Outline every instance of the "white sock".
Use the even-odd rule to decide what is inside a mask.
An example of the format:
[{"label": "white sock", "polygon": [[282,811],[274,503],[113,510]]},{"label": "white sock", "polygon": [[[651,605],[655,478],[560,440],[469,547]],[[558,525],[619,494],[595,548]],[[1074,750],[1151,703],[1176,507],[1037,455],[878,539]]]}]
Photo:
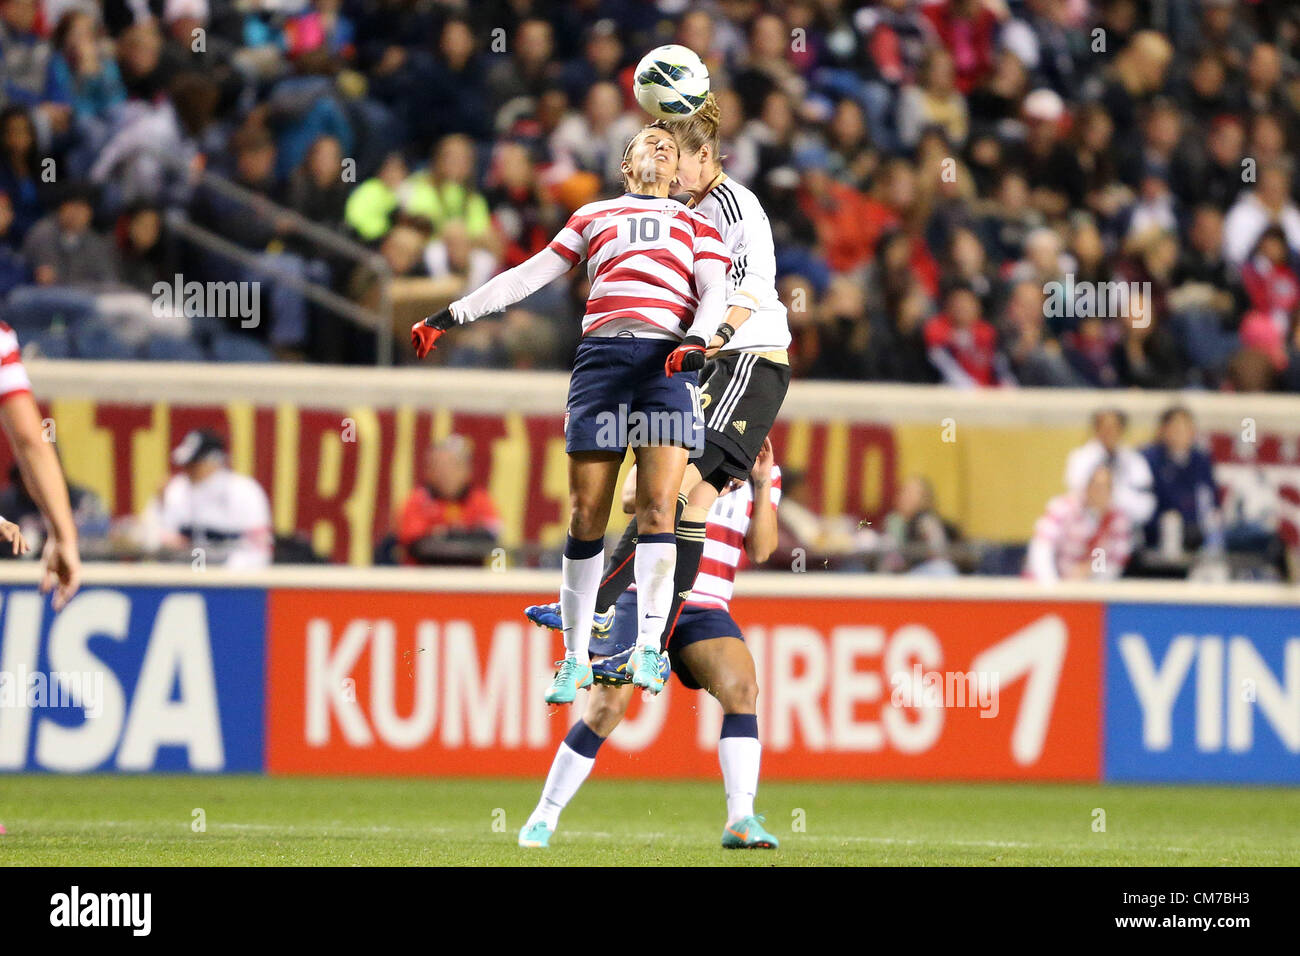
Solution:
[{"label": "white sock", "polygon": [[582,785],[595,763],[595,758],[582,756],[575,751],[565,742],[561,742],[551,767],[539,803],[525,825],[530,826],[540,820],[546,822],[551,832],[556,830],[560,813]]},{"label": "white sock", "polygon": [[753,814],[759,775],[761,748],[759,738],[744,736],[728,736],[719,738],[718,750],[726,797],[728,825]]},{"label": "white sock", "polygon": [[636,546],[634,565],[638,612],[638,645],[649,646],[658,651],[672,602],[676,561],[676,538],[671,532],[660,535],[642,535]]},{"label": "white sock", "polygon": [[568,657],[575,659],[581,664],[589,663],[588,649],[597,593],[599,588],[604,562],[603,547],[592,556],[583,558],[571,558],[566,555],[562,561],[562,584],[560,592],[560,601],[564,640]]}]

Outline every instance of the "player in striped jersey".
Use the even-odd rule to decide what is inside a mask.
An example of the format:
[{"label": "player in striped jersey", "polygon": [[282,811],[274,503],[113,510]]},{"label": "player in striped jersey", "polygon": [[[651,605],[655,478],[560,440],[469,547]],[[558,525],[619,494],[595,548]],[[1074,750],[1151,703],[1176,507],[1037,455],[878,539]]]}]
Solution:
[{"label": "player in striped jersey", "polygon": [[[47,434],[40,411],[32,395],[30,381],[23,365],[16,335],[7,324],[0,322],[0,421],[8,437],[25,485],[45,520],[49,533],[43,553],[43,571],[40,586],[41,593],[53,592],[53,609],[59,611],[79,588],[80,566],[77,531],[61,466]],[[0,527],[0,535],[14,544],[16,554],[25,551],[27,545],[15,531]]]},{"label": "player in striped jersey", "polygon": [[684,477],[689,449],[699,447],[703,428],[696,372],[705,365],[704,351],[723,317],[729,257],[716,229],[701,215],[667,197],[679,163],[677,144],[671,132],[647,126],[630,141],[621,165],[627,191],[622,197],[581,206],[546,249],[413,327],[412,338],[418,356],[425,357],[446,329],[508,307],[564,273],[586,257],[591,286],[571,379],[565,419],[571,510],[563,561],[560,606],[566,654],[545,697],[549,703],[567,703],[592,680],[588,646],[603,562],[604,535],[622,461],[629,446],[634,448],[639,474],[636,512],[641,533],[634,549],[633,573],[638,585],[638,635],[633,680],[655,694],[661,689],[660,642],[673,600],[673,575],[676,559],[675,500]]},{"label": "player in striped jersey", "polygon": [[[721,845],[726,848],[777,848],[778,840],[766,831],[753,806],[758,783],[761,749],[757,733],[756,702],[758,692],[754,661],[729,608],[736,573],[746,556],[757,563],[768,559],[778,541],[776,507],[780,499],[781,480],[769,440],[763,444],[747,481],[716,499],[708,516],[704,558],[669,645],[670,664],[684,687],[706,690],[720,702],[724,713],[718,750],[728,810]],[[538,805],[518,835],[520,847],[545,848],[558,825],[559,815],[591,771],[599,747],[620,722],[630,703],[633,691],[625,672],[636,634],[631,625],[636,598],[631,591],[622,594],[609,636],[592,639],[598,685],[589,694],[583,718],[575,724],[559,747]],[[635,491],[635,474],[631,474],[624,489],[624,510],[629,510]]]},{"label": "player in striped jersey", "polygon": [[[701,560],[706,515],[720,491],[734,479],[745,479],[780,410],[791,378],[787,350],[791,339],[785,310],[775,290],[776,260],[770,224],[756,196],[723,172],[719,138],[720,110],[711,93],[703,107],[689,118],[653,124],[673,132],[681,150],[676,185],[689,193],[689,202],[712,222],[722,236],[731,259],[726,318],[709,344],[712,361],[704,372],[700,404],[706,419],[704,451],[687,468],[679,506],[674,600],[660,644],[666,648],[684,595],[690,590]],[[639,520],[632,521],[607,562],[597,601],[597,631],[609,627],[610,609],[632,580],[632,559],[639,536]],[[538,624],[553,626],[556,621],[553,605],[536,605],[524,612]]]}]

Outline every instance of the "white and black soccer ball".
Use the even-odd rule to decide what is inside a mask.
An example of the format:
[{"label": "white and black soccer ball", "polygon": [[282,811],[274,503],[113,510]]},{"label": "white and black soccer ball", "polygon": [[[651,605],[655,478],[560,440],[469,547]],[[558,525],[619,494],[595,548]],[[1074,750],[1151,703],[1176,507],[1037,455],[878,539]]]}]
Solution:
[{"label": "white and black soccer ball", "polygon": [[710,88],[709,74],[704,62],[690,49],[680,45],[664,45],[654,49],[645,55],[637,65],[633,79],[634,95],[640,105],[649,113],[658,119],[668,120],[685,118],[695,113],[704,104]]}]

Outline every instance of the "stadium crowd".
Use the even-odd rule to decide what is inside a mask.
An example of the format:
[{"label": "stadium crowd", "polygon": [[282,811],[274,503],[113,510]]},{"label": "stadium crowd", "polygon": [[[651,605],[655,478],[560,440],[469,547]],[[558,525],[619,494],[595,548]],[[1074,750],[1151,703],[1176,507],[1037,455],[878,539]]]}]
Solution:
[{"label": "stadium crowd", "polygon": [[[616,159],[643,117],[629,96],[634,61],[657,42],[679,41],[705,56],[722,108],[726,169],[763,199],[777,238],[781,291],[790,311],[798,377],[998,385],[1300,390],[1300,185],[1289,156],[1300,132],[1300,12],[1292,5],[1233,0],[788,0],[657,0],[474,0],[0,0],[0,291],[5,319],[49,355],[373,360],[373,337],[306,300],[293,283],[308,281],[372,305],[376,276],[296,231],[282,208],[374,248],[398,278],[433,280],[446,299],[538,251],[579,204],[613,192]],[[501,317],[476,324],[441,352],[459,366],[567,368],[586,279],[577,273]],[[197,310],[163,316],[134,299],[179,272],[205,280],[261,280],[265,321],[248,331]],[[179,210],[250,254],[243,265],[177,240],[168,211]],[[1135,290],[1122,308],[1076,308],[1051,289],[1106,291],[1107,282]],[[207,186],[197,171],[217,172],[253,193],[252,204]]]}]

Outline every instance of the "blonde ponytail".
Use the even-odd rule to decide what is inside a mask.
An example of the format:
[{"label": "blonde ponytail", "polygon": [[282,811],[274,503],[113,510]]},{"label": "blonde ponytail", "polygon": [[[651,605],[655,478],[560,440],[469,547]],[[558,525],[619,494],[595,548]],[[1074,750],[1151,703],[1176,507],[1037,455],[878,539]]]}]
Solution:
[{"label": "blonde ponytail", "polygon": [[681,154],[695,154],[705,145],[709,146],[715,165],[720,169],[724,158],[721,154],[719,131],[721,116],[720,108],[712,92],[709,92],[704,103],[697,112],[683,119],[655,121],[652,126],[664,129],[670,132],[677,141]]}]

